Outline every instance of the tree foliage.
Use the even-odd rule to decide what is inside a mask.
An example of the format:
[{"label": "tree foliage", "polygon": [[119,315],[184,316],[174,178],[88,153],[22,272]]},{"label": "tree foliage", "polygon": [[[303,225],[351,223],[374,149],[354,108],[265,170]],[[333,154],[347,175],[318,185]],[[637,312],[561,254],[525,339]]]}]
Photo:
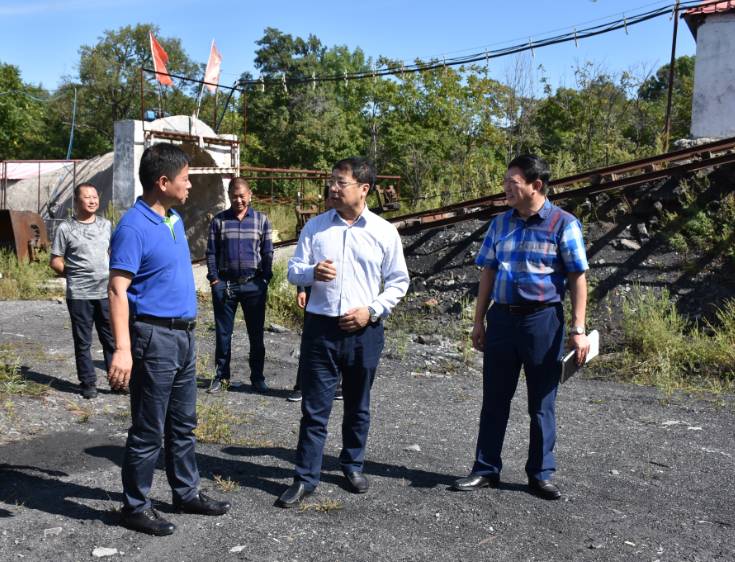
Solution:
[{"label": "tree foliage", "polygon": [[23,83],[21,79],[20,70],[14,66],[0,63],[0,160],[9,159],[29,159],[39,152],[43,152],[44,138],[44,120],[48,93],[41,88]]},{"label": "tree foliage", "polygon": [[[222,121],[221,132],[236,133],[242,138],[242,163],[257,166],[327,169],[335,160],[358,153],[373,157],[381,173],[402,175],[403,196],[418,202],[466,198],[497,190],[507,161],[520,152],[534,151],[548,159],[556,176],[628,160],[661,151],[668,78],[668,64],[649,74],[609,71],[587,63],[577,67],[572,87],[554,87],[532,67],[532,58],[520,56],[511,63],[504,81],[493,80],[484,66],[450,67],[415,73],[401,73],[399,61],[369,58],[359,49],[325,45],[316,37],[299,38],[269,27],[257,44],[255,67],[264,84],[255,83],[233,98],[225,114],[224,97],[205,96],[200,116],[214,125],[215,102]],[[78,100],[73,157],[90,157],[111,149],[114,121],[140,116],[140,66],[151,67],[148,33],[152,30],[169,54],[169,72],[199,79],[204,66],[190,60],[178,39],[158,37],[157,27],[145,23],[105,32],[95,45],[80,46],[78,76],[66,77],[55,94],[22,82],[18,68],[0,64],[0,158],[55,158],[64,156],[70,131],[74,90]],[[681,57],[676,61],[671,138],[688,136],[694,65],[693,57]],[[147,76],[144,107],[191,115],[199,86],[182,82],[160,91]],[[352,81],[309,82],[310,78],[369,72],[375,66],[396,68],[396,75]],[[285,184],[284,194],[292,195],[297,186]],[[252,83],[255,76],[245,73],[241,79]],[[307,81],[293,86],[291,80]]]}]

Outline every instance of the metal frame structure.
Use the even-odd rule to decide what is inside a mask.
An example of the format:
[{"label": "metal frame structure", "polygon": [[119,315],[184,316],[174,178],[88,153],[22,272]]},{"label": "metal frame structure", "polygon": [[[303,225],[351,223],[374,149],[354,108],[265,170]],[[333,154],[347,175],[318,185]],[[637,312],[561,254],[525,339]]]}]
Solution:
[{"label": "metal frame structure", "polygon": [[213,146],[229,146],[230,150],[230,167],[189,167],[189,173],[193,175],[213,174],[228,175],[234,176],[238,174],[240,169],[238,165],[239,140],[216,137],[206,137],[183,133],[167,131],[147,130],[144,127],[144,143],[146,147],[150,146],[154,138]]},{"label": "metal frame structure", "polygon": [[[549,185],[553,193],[548,197],[553,201],[559,201],[583,198],[603,192],[612,192],[677,175],[681,175],[704,168],[735,163],[735,137],[732,137],[664,154],[596,169],[551,181]],[[445,206],[439,208],[397,216],[388,219],[403,235],[475,219],[486,220],[507,210],[504,193],[497,193],[492,195]],[[296,239],[279,242],[276,246],[285,246],[296,244]]]},{"label": "metal frame structure", "polygon": [[48,163],[72,164],[73,185],[76,185],[76,179],[77,163],[84,161],[77,159],[41,159],[39,160],[5,160],[0,162],[2,169],[2,174],[0,178],[0,209],[7,209],[7,197],[8,183],[7,170],[8,164],[38,164],[38,169],[37,180],[38,184],[37,191],[37,212],[41,213],[41,165]]}]

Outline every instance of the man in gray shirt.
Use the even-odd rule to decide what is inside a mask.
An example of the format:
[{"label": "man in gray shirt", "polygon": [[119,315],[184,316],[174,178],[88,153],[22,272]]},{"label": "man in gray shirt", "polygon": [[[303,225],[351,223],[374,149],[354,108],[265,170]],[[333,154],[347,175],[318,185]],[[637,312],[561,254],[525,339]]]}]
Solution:
[{"label": "man in gray shirt", "polygon": [[99,197],[95,186],[83,182],[74,188],[74,216],[64,221],[57,228],[51,250],[50,267],[58,274],[65,277],[67,282],[66,299],[71,321],[77,371],[83,398],[90,399],[97,396],[96,374],[90,351],[92,336],[92,325],[96,326],[98,336],[103,349],[106,368],[109,368],[110,359],[114,349],[114,341],[110,328],[107,292],[109,272],[109,248],[111,233],[110,221],[95,214],[99,207]]}]

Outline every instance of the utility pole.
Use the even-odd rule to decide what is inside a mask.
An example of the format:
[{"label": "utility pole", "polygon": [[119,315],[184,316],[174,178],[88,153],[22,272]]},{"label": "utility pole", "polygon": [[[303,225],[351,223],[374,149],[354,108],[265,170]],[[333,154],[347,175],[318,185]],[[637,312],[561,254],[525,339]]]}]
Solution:
[{"label": "utility pole", "polygon": [[72,117],[71,128],[68,147],[66,155],[66,160],[71,159],[71,156],[73,145],[76,114],[77,104],[77,90],[78,89],[74,88],[74,95],[73,102]]},{"label": "utility pole", "polygon": [[664,150],[668,151],[669,147],[671,124],[671,111],[673,91],[673,85],[675,74],[676,46],[678,27],[680,0],[677,0],[673,12],[674,15],[672,45],[668,83],[668,91],[664,130]]}]

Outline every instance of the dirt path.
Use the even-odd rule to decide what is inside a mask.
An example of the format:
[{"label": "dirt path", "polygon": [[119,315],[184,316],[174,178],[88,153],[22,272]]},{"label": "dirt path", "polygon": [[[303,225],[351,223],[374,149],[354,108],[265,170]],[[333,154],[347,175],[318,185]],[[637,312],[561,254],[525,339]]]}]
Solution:
[{"label": "dirt path", "polygon": [[[654,389],[578,379],[561,388],[558,404],[558,482],[565,496],[561,502],[544,502],[526,493],[523,472],[527,442],[527,420],[522,384],[515,401],[507,435],[501,489],[464,494],[450,492],[447,486],[471,467],[479,408],[481,379],[476,359],[465,364],[451,341],[440,345],[390,342],[374,388],[373,415],[366,469],[372,488],[366,496],[355,496],[345,490],[338,467],[341,404],[336,402],[325,457],[323,481],[311,502],[328,511],[284,511],[272,506],[277,496],[290,482],[300,407],[283,400],[295,374],[298,334],[268,334],[266,376],[274,391],[268,396],[253,395],[245,384],[220,400],[242,423],[232,425],[235,443],[198,445],[198,459],[204,489],[233,501],[232,513],[219,519],[172,514],[164,472],[158,470],[152,495],[178,528],[172,537],[152,538],[116,526],[120,495],[120,466],[127,423],[127,397],[103,393],[93,402],[81,400],[76,393],[72,350],[65,305],[52,302],[4,302],[0,308],[0,345],[19,356],[27,377],[52,386],[45,399],[6,396],[0,402],[0,560],[86,560],[97,546],[118,549],[113,557],[135,560],[642,560],[731,560],[735,551],[735,478],[735,400],[729,396],[706,399],[680,396],[667,401]],[[214,336],[204,310],[199,337],[203,369],[210,363]],[[242,369],[247,346],[241,325],[237,328],[233,362]],[[215,474],[235,481],[240,488],[227,493],[217,488]],[[201,390],[202,404],[214,402]]]}]

